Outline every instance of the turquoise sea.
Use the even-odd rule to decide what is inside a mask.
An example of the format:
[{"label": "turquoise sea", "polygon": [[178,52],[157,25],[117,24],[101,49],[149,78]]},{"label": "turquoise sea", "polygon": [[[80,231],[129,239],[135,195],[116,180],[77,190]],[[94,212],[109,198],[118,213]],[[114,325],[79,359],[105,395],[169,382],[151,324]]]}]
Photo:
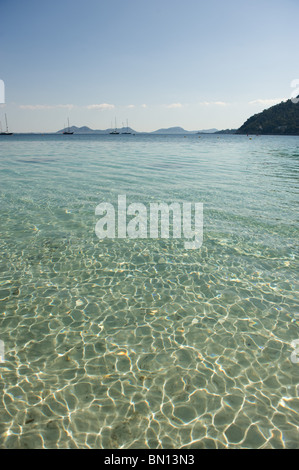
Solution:
[{"label": "turquoise sea", "polygon": [[[0,448],[98,448],[102,449],[263,448],[299,448],[299,365],[292,341],[299,340],[298,277],[298,197],[299,137],[212,135],[138,135],[17,135],[0,137],[0,337],[5,355],[0,365]],[[182,239],[97,239],[95,207],[102,202],[117,204],[118,195],[126,194],[127,203],[202,202],[204,218],[203,243],[199,249],[186,250]]]}]

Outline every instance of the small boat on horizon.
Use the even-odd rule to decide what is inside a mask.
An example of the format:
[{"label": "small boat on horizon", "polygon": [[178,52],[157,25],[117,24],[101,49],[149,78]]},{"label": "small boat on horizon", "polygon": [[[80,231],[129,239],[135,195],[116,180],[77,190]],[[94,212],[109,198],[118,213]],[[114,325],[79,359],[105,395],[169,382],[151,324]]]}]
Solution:
[{"label": "small boat on horizon", "polygon": [[70,134],[68,135],[73,134],[74,134],[74,132],[70,130],[69,121],[69,117],[68,120],[68,126],[67,130],[64,131],[63,134]]},{"label": "small boat on horizon", "polygon": [[[116,135],[114,134],[119,134],[119,131],[117,130],[116,119],[115,117],[115,129],[110,132],[110,134]],[[112,125],[111,123],[111,127],[112,129]]]},{"label": "small boat on horizon", "polygon": [[7,117],[5,113],[6,128],[6,132],[3,132],[2,130],[2,126],[0,126],[0,135],[13,135],[13,133],[8,131]]},{"label": "small boat on horizon", "polygon": [[128,123],[128,119],[127,121],[127,125],[126,129],[128,129],[124,132],[121,133],[123,134],[131,134],[131,132],[129,130]]}]

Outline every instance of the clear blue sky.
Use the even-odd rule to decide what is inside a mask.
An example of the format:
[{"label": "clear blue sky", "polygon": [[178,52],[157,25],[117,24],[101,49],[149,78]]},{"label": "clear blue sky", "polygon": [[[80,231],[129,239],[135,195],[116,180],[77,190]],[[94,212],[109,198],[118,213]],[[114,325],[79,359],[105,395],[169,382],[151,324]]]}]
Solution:
[{"label": "clear blue sky", "polygon": [[6,104],[0,108],[0,119],[3,125],[4,113],[7,113],[10,129],[15,132],[38,131],[52,132],[62,128],[69,115],[71,125],[85,125],[97,129],[109,128],[116,116],[118,126],[129,119],[129,125],[138,131],[150,131],[162,127],[181,126],[189,130],[215,128],[221,129],[238,127],[250,116],[290,96],[292,92],[291,81],[299,78],[298,43],[299,0],[108,0],[0,0],[0,79],[4,80],[6,88]]}]

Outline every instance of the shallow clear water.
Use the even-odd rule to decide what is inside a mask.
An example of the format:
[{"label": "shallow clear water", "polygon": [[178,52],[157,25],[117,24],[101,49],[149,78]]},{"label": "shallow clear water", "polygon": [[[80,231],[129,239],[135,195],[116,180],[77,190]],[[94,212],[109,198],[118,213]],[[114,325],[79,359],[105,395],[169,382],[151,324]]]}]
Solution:
[{"label": "shallow clear water", "polygon": [[[293,340],[299,339],[298,298],[298,193],[299,137],[200,136],[59,136],[4,136],[0,141],[0,254],[0,339],[5,344],[5,360],[0,365],[0,448],[262,448],[299,448],[299,364],[291,360]],[[119,194],[127,194],[127,202],[204,202],[203,244],[200,249],[186,250],[181,239],[98,239],[95,234],[95,208],[101,201],[116,204]]]}]

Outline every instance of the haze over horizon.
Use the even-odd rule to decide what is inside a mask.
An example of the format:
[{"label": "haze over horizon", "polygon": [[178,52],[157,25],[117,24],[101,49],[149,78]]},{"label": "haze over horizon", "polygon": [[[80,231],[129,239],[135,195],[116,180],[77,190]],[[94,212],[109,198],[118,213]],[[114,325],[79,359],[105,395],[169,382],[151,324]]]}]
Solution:
[{"label": "haze over horizon", "polygon": [[223,129],[240,127],[248,117],[291,97],[291,82],[299,78],[298,66],[295,59],[298,40],[297,23],[299,4],[297,0],[229,0],[225,2],[218,0],[208,2],[189,0],[183,3],[176,0],[153,0],[149,2],[137,0],[106,2],[95,0],[54,0],[50,3],[36,0],[1,0],[1,58],[0,79],[5,81],[6,103],[0,106],[0,121],[4,122],[4,112],[8,117],[10,130],[14,132],[55,132],[65,126],[69,117],[71,125],[102,129],[114,127],[115,117],[119,128],[129,120],[129,126],[140,132],[149,132],[178,125],[189,131],[212,128]]}]

